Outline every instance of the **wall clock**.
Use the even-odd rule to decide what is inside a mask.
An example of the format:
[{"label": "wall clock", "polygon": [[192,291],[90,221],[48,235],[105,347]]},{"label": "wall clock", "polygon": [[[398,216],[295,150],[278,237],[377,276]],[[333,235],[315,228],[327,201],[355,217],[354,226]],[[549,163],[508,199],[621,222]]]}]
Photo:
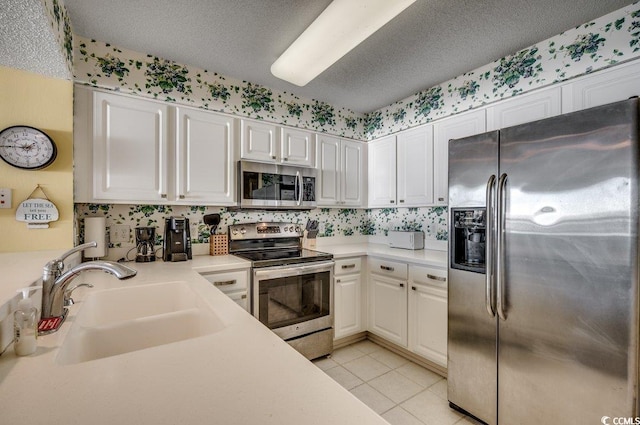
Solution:
[{"label": "wall clock", "polygon": [[35,128],[27,126],[14,126],[3,129],[0,133],[0,158],[10,165],[21,169],[30,170],[36,170],[44,168],[50,165],[55,159],[57,155],[57,147],[51,138],[43,132]]}]

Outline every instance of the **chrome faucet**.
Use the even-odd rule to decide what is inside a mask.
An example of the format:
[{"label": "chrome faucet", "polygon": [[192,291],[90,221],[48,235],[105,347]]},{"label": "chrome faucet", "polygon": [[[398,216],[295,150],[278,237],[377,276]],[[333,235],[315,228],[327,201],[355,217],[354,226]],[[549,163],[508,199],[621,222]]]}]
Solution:
[{"label": "chrome faucet", "polygon": [[125,279],[130,278],[136,275],[137,271],[124,265],[110,261],[93,261],[82,263],[63,273],[64,267],[64,260],[71,255],[85,249],[97,246],[95,241],[77,246],[64,253],[59,257],[49,262],[44,266],[42,279],[43,285],[41,322],[39,326],[39,333],[43,334],[55,332],[60,326],[66,317],[68,310],[64,308],[65,296],[69,283],[83,271],[96,270],[100,270],[111,274],[120,279]]}]

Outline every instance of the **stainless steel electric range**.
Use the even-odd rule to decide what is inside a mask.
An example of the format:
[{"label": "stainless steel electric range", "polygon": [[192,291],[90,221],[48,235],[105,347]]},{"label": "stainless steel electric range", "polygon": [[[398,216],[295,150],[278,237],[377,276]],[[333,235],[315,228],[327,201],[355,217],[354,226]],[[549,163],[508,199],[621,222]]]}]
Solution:
[{"label": "stainless steel electric range", "polygon": [[299,224],[289,223],[260,222],[239,224],[229,226],[229,253],[251,261],[252,267],[249,303],[251,313],[265,325],[309,359],[317,358],[331,353],[333,346],[333,255],[302,248],[302,239],[303,231]]}]

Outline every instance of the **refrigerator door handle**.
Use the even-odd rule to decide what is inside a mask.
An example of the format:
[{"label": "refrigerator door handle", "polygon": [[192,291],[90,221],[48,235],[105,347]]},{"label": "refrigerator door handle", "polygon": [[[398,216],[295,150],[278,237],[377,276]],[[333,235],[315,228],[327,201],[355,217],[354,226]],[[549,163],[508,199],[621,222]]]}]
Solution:
[{"label": "refrigerator door handle", "polygon": [[495,193],[495,185],[496,175],[491,175],[488,180],[486,188],[486,251],[485,260],[486,268],[485,283],[486,287],[485,292],[485,300],[487,312],[491,317],[495,317],[494,274],[494,230],[493,219],[495,211],[494,203]]},{"label": "refrigerator door handle", "polygon": [[497,303],[496,308],[498,316],[504,321],[507,319],[504,310],[505,301],[504,300],[504,285],[505,245],[504,234],[506,210],[506,192],[507,174],[503,173],[500,177],[498,183],[497,217],[496,260],[497,277],[496,282],[496,293]]}]

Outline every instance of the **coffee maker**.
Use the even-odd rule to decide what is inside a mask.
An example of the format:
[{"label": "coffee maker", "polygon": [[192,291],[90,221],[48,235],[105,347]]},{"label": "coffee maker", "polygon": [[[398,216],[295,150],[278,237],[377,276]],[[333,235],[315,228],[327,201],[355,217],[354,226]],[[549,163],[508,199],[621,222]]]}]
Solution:
[{"label": "coffee maker", "polygon": [[136,248],[137,252],[135,262],[152,262],[156,260],[154,248],[155,234],[155,227],[136,227],[135,231],[136,239]]},{"label": "coffee maker", "polygon": [[163,243],[163,260],[166,262],[185,261],[192,258],[192,251],[189,224],[189,220],[184,217],[172,217],[165,218],[165,231]]}]

